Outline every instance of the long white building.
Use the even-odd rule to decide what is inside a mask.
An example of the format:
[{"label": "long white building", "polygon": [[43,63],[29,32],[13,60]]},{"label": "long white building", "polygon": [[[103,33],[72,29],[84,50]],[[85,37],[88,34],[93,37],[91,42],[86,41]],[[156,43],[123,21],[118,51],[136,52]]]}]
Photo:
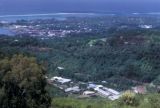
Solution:
[{"label": "long white building", "polygon": [[97,92],[100,96],[109,98],[111,100],[115,100],[119,98],[120,97],[120,93],[117,91],[110,88],[103,87],[102,85],[98,85],[94,88],[95,92],[96,90]]}]

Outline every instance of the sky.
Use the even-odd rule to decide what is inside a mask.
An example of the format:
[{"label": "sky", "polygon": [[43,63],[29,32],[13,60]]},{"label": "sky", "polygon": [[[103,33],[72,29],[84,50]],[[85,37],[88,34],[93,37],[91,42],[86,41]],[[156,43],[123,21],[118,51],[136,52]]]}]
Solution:
[{"label": "sky", "polygon": [[160,0],[0,0],[0,15],[15,14],[36,14],[45,13],[64,12],[122,12],[146,12],[160,12]]}]

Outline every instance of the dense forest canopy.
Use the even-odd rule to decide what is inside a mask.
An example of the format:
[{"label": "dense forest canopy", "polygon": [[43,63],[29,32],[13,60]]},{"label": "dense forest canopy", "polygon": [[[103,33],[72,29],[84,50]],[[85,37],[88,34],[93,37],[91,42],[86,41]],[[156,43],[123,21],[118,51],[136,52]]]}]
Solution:
[{"label": "dense forest canopy", "polygon": [[[112,28],[109,30],[110,34],[106,34],[106,36],[102,36],[99,34],[95,35],[89,34],[77,34],[77,36],[72,36],[61,38],[57,38],[41,40],[40,38],[26,37],[0,37],[1,45],[1,55],[10,55],[14,53],[24,53],[28,55],[36,56],[38,61],[46,67],[48,68],[47,73],[50,77],[54,75],[64,76],[65,77],[72,78],[79,81],[99,81],[106,80],[110,85],[120,89],[125,89],[133,85],[144,83],[153,83],[159,86],[160,82],[159,75],[160,66],[159,60],[160,62],[160,41],[159,36],[160,32],[154,29],[149,30],[139,29],[120,29]],[[59,66],[64,67],[64,70],[58,70],[57,67]],[[18,41],[13,41],[17,39]]]}]

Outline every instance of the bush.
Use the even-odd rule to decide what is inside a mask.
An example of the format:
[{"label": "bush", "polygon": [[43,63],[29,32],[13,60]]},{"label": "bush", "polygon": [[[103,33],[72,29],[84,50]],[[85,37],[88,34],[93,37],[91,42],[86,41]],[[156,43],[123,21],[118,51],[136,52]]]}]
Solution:
[{"label": "bush", "polygon": [[132,91],[128,91],[124,93],[121,97],[119,102],[121,106],[122,105],[134,106],[138,106],[139,104],[139,102],[137,98],[136,97],[135,93],[131,92]]}]

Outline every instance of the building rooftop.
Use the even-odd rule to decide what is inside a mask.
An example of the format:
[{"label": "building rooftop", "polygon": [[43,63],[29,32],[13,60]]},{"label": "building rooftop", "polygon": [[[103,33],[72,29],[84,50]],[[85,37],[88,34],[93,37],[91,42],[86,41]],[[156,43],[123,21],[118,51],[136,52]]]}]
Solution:
[{"label": "building rooftop", "polygon": [[73,87],[65,89],[65,92],[79,92],[80,90],[78,86],[74,86],[76,87]]},{"label": "building rooftop", "polygon": [[135,93],[144,94],[146,93],[146,89],[145,86],[135,86],[137,87],[133,87],[133,90]]},{"label": "building rooftop", "polygon": [[91,95],[96,93],[93,91],[85,91],[84,90],[83,95]]},{"label": "building rooftop", "polygon": [[71,79],[68,79],[60,77],[54,76],[56,77],[52,77],[50,80],[52,81],[56,81],[62,83],[62,84],[67,83],[71,81]]}]

